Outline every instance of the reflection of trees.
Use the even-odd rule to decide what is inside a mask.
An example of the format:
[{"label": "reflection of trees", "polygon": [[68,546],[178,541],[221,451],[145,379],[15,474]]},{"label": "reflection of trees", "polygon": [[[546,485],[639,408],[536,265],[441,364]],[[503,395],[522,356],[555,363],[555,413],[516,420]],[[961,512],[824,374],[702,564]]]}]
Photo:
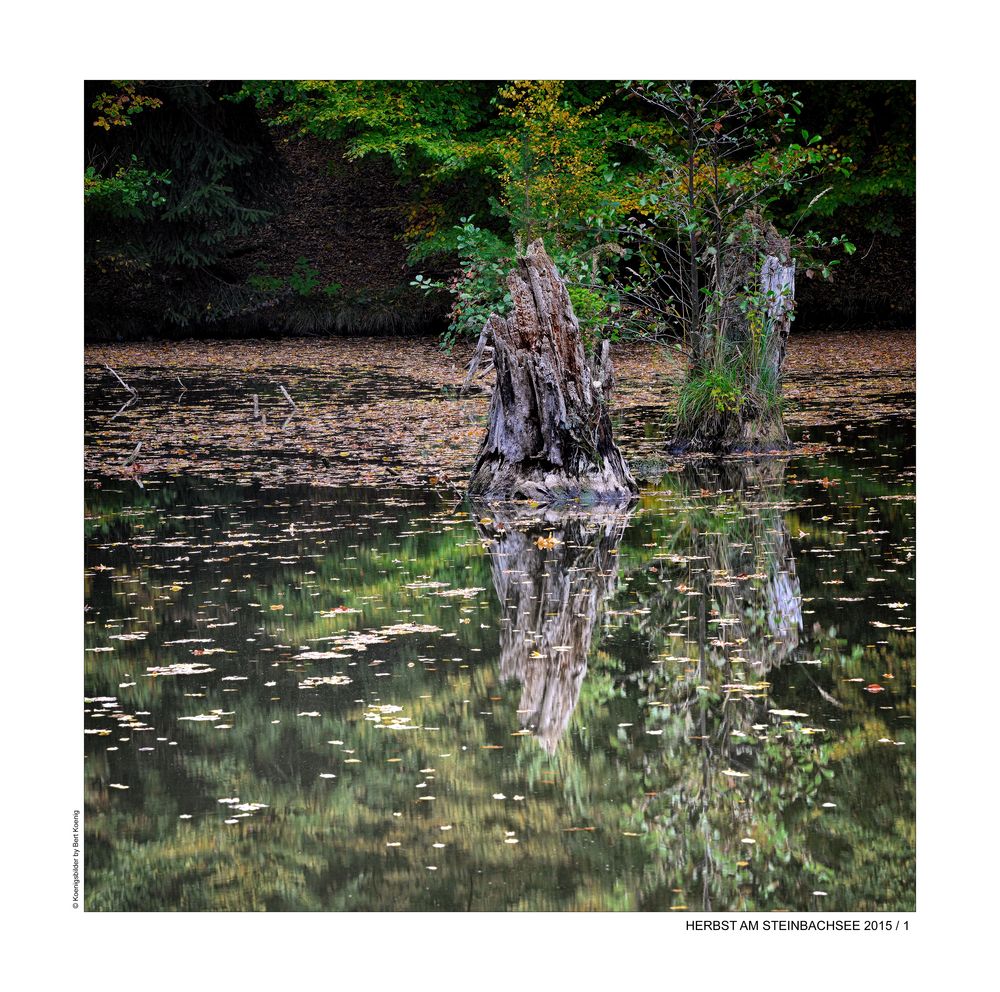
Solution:
[{"label": "reflection of trees", "polygon": [[770,714],[770,674],[797,650],[802,630],[801,594],[784,514],[784,460],[689,465],[672,483],[681,507],[660,543],[663,579],[640,595],[639,630],[657,663],[628,677],[644,694],[664,744],[659,767],[650,764],[645,771],[671,796],[665,809],[661,798],[635,800],[633,808],[650,830],[648,844],[656,846],[668,838],[671,853],[665,872],[646,877],[652,902],[665,898],[666,889],[680,886],[701,909],[752,908],[746,901],[761,896],[756,866],[760,856],[799,859],[801,869],[823,871],[806,853],[791,851],[792,822],[801,818],[828,775],[829,749],[797,719]]},{"label": "reflection of trees", "polygon": [[489,542],[492,578],[503,614],[500,637],[500,673],[503,681],[515,679],[523,686],[519,712],[523,728],[532,730],[548,753],[553,754],[575,708],[586,670],[595,626],[599,625],[604,602],[613,593],[617,577],[617,550],[629,518],[628,511],[555,512],[521,513],[481,507],[477,512],[480,537]]},{"label": "reflection of trees", "polygon": [[650,694],[651,703],[664,716],[682,719],[689,738],[714,742],[724,760],[735,760],[752,749],[741,744],[761,715],[759,701],[766,695],[768,674],[796,651],[803,627],[800,588],[784,513],[783,490],[786,459],[689,465],[672,483],[682,503],[661,543],[663,581],[646,592],[638,591],[641,609],[637,625],[648,652],[661,662],[630,677]]},{"label": "reflection of trees", "polygon": [[[881,711],[890,700],[903,709],[912,698],[913,635],[887,631],[888,646],[860,649],[855,638],[811,630],[807,659],[824,658],[823,667],[791,664],[802,651],[797,611],[782,608],[810,571],[791,563],[780,462],[748,466],[741,481],[733,468],[688,470],[648,497],[618,546],[623,521],[553,518],[471,525],[458,515],[429,518],[425,506],[388,507],[374,496],[351,505],[318,492],[291,509],[282,493],[271,503],[252,499],[240,528],[261,535],[253,560],[221,547],[190,566],[192,585],[171,591],[158,567],[187,552],[169,546],[179,533],[200,546],[229,539],[216,516],[193,518],[185,505],[149,517],[128,546],[110,546],[94,558],[143,579],[143,585],[112,582],[108,571],[87,579],[98,620],[155,605],[158,626],[146,640],[114,642],[115,652],[87,654],[87,696],[111,696],[179,744],[139,752],[155,735],[126,729],[86,739],[87,906],[93,909],[483,910],[646,909],[905,909],[913,907],[913,736]],[[384,664],[349,668],[354,684],[300,691],[303,674],[330,674],[340,663],[319,660],[302,672],[284,665],[297,649],[259,655],[241,646],[261,625],[282,627],[278,643],[297,645],[343,630],[385,625],[399,614],[457,636],[395,638],[371,654]],[[209,632],[233,653],[207,656],[216,673],[203,679],[134,677],[152,665],[192,659],[191,644],[165,648],[161,641],[197,634],[201,604],[231,605],[241,625]],[[468,598],[441,597],[434,581],[458,588],[489,586],[488,568],[510,623],[502,624],[498,665],[494,610]],[[364,719],[366,702],[398,702],[421,732],[392,732]],[[574,727],[552,756],[532,740],[508,737],[523,719],[553,743],[575,707]],[[217,800],[230,795],[269,806],[235,825]],[[236,711],[226,731],[176,717],[217,708]],[[877,697],[841,680],[890,671],[897,675]],[[90,500],[102,520],[123,502],[108,490]],[[99,623],[87,626],[87,645],[105,645],[108,632]],[[843,709],[822,709],[820,686],[835,694]],[[365,612],[322,618],[340,602]],[[524,690],[502,691],[501,675],[520,679]],[[507,557],[480,555],[479,535]],[[771,714],[770,709],[809,711],[808,719]],[[906,747],[876,742],[905,734]],[[235,502],[206,491],[203,503]],[[223,682],[226,674],[251,675],[247,682]]]},{"label": "reflection of trees", "polygon": [[731,632],[740,642],[749,644],[752,653],[749,659],[758,673],[763,674],[782,661],[797,647],[802,626],[801,593],[782,505],[786,460],[724,464],[716,470],[716,485],[720,491],[732,492],[743,528],[704,535],[706,550],[712,569],[711,587],[717,590],[715,606],[722,617],[733,617],[737,622]]},{"label": "reflection of trees", "polygon": [[669,562],[686,565],[684,577],[659,597],[659,610],[650,614],[644,626],[649,629],[662,624],[664,606],[697,628],[690,634],[699,646],[699,662],[711,661],[718,667],[731,662],[734,657],[750,665],[755,673],[762,676],[796,649],[802,628],[801,594],[783,511],[783,482],[786,460],[771,459],[765,462],[738,462],[689,466],[680,481],[688,500],[670,539]]}]

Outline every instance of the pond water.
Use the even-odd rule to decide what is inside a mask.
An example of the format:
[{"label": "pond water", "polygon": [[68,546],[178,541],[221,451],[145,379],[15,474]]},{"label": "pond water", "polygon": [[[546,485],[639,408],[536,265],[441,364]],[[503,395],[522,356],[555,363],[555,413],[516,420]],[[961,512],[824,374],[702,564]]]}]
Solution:
[{"label": "pond water", "polygon": [[[645,482],[639,503],[628,513],[557,515],[530,508],[502,512],[468,504],[442,486],[321,486],[154,471],[136,479],[90,470],[85,490],[85,905],[90,910],[908,910],[915,902],[914,439],[912,418],[891,412],[872,419],[812,427],[810,441],[826,447],[798,457],[679,466]],[[90,425],[107,414],[91,406]]]}]

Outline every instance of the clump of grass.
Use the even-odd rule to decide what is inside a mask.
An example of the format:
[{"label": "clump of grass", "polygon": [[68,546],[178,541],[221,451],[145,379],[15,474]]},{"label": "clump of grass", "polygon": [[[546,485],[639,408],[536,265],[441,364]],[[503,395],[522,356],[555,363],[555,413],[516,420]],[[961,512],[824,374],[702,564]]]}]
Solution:
[{"label": "clump of grass", "polygon": [[681,387],[677,412],[677,446],[726,449],[769,445],[784,439],[780,379],[769,356],[774,343],[768,320],[747,320],[745,336],[739,341],[726,340],[722,334],[715,337],[720,343],[708,364],[690,368]]},{"label": "clump of grass", "polygon": [[717,365],[706,369],[695,369],[688,374],[682,386],[678,402],[678,418],[681,423],[694,423],[711,418],[714,414],[739,413],[744,403],[744,386],[737,369],[724,365]]}]

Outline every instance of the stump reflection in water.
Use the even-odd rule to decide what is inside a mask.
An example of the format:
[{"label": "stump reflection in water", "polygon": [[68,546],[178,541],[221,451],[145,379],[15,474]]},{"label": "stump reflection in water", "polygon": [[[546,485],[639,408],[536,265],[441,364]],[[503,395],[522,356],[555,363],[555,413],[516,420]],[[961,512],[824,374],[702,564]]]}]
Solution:
[{"label": "stump reflection in water", "polygon": [[[746,839],[762,846],[773,843],[799,857],[779,836],[799,815],[809,815],[828,779],[831,752],[822,729],[798,729],[786,723],[791,712],[775,704],[771,685],[775,670],[796,656],[803,628],[801,591],[785,517],[784,482],[786,459],[690,464],[666,481],[682,507],[665,528],[660,544],[669,578],[639,594],[638,627],[653,665],[632,671],[625,678],[643,692],[664,746],[657,772],[672,785],[657,798],[642,797],[633,806],[652,835],[670,849],[670,871],[650,883],[654,891],[685,889],[685,903],[702,911],[753,905],[736,903],[729,885],[736,878],[746,883],[753,866]],[[651,819],[647,812],[669,794],[669,811]]]},{"label": "stump reflection in water", "polygon": [[[647,612],[639,625],[649,639],[650,650],[673,662],[654,675],[641,675],[676,715],[689,714],[688,732],[725,761],[752,760],[753,748],[745,743],[754,724],[766,718],[768,674],[792,655],[799,645],[803,627],[802,597],[785,516],[784,483],[787,459],[697,463],[686,467],[678,482],[691,497],[688,508],[677,520],[670,544],[675,561],[686,563],[686,575],[642,602]],[[704,705],[710,695],[722,701],[718,707]],[[686,662],[682,671],[676,671],[676,662]]]},{"label": "stump reflection in water", "polygon": [[707,647],[726,650],[736,648],[758,676],[763,676],[775,665],[781,663],[798,645],[802,628],[801,592],[784,513],[784,479],[788,459],[722,462],[712,467],[691,465],[686,473],[692,488],[713,489],[732,504],[721,525],[692,532],[693,555],[704,556],[708,563],[696,580],[717,619],[720,628]]},{"label": "stump reflection in water", "polygon": [[554,753],[574,711],[586,671],[595,628],[600,626],[604,603],[614,592],[618,573],[617,550],[631,514],[627,511],[593,510],[588,512],[524,511],[494,507],[477,507],[479,535],[489,544],[492,578],[503,614],[500,637],[500,673],[502,681],[518,680],[523,688],[518,710],[522,728],[531,731],[549,754]]}]

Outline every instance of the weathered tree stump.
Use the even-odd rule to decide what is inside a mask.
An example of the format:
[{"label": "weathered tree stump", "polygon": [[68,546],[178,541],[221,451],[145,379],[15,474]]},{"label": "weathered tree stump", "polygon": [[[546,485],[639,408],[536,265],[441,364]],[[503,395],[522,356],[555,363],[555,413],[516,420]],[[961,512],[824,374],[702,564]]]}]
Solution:
[{"label": "weathered tree stump", "polygon": [[486,433],[469,480],[469,495],[489,502],[527,500],[545,504],[573,502],[627,504],[639,490],[613,437],[607,404],[612,382],[609,342],[604,342],[589,363],[566,287],[540,240],[532,242],[507,281],[514,308],[506,320],[495,314],[488,319],[469,373],[473,372],[485,347],[492,345],[496,377]]},{"label": "weathered tree stump", "polygon": [[[716,403],[699,402],[689,412],[679,411],[676,433],[668,446],[673,453],[700,452],[725,455],[740,452],[766,452],[788,448],[789,442],[781,414],[782,374],[795,303],[795,265],[789,240],[780,236],[776,229],[757,213],[747,211],[748,240],[732,245],[719,262],[721,292],[727,297],[714,324],[702,335],[691,355],[688,382],[716,375],[720,396]],[[722,387],[731,382],[738,386],[737,395],[722,395]],[[752,294],[751,306],[738,288]]]},{"label": "weathered tree stump", "polygon": [[488,543],[493,582],[503,613],[500,628],[500,674],[503,681],[517,680],[522,687],[518,710],[523,728],[531,731],[548,754],[554,753],[575,708],[587,669],[595,629],[599,629],[605,601],[614,593],[618,568],[617,553],[631,510],[591,509],[577,513],[549,510],[517,514],[516,508],[491,508],[481,504],[475,506],[480,537]]}]

